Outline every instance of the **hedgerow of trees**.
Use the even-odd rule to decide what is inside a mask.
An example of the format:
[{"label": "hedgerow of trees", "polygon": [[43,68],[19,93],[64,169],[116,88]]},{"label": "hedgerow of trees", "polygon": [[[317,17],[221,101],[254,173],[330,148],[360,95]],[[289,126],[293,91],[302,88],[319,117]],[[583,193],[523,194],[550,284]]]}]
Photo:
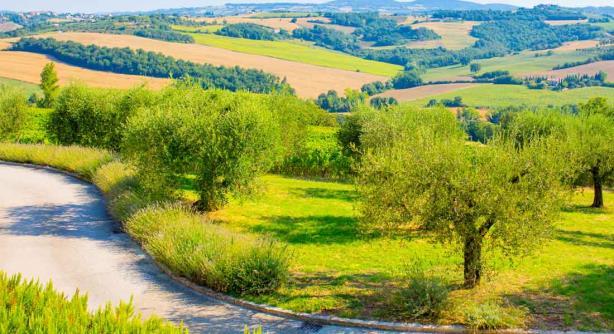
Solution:
[{"label": "hedgerow of trees", "polygon": [[178,60],[160,53],[150,52],[139,49],[135,51],[129,48],[110,48],[91,45],[87,46],[71,41],[61,42],[51,38],[42,39],[28,38],[23,38],[12,45],[11,50],[32,52],[46,54],[70,64],[91,69],[119,73],[140,75],[167,78],[171,77],[178,78],[190,77],[196,80],[205,88],[221,88],[233,91],[242,90],[253,92],[264,93],[274,91],[292,91],[287,83],[283,82],[277,77],[259,70],[234,67],[215,66],[207,64],[199,64],[188,61]]},{"label": "hedgerow of trees", "polygon": [[214,33],[219,35],[238,38],[243,38],[257,40],[274,40],[282,38],[283,35],[277,34],[273,29],[259,25],[251,23],[239,23],[233,24],[226,25]]}]

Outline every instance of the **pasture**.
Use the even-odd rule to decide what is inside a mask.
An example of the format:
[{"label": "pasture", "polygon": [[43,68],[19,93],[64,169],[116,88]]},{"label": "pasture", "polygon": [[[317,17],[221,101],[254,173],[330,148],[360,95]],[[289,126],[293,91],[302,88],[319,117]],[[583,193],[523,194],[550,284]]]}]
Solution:
[{"label": "pasture", "polygon": [[406,103],[417,106],[425,106],[430,99],[452,99],[457,96],[462,97],[463,103],[469,106],[474,107],[495,108],[513,106],[533,106],[538,107],[557,106],[561,106],[569,104],[577,104],[578,102],[585,101],[593,97],[605,97],[610,100],[614,100],[614,89],[603,87],[591,87],[574,89],[563,91],[539,90],[533,90],[521,85],[479,85],[481,86],[467,88],[460,90],[432,96],[408,102]]},{"label": "pasture", "polygon": [[206,63],[214,65],[231,66],[260,69],[286,79],[290,85],[294,88],[299,96],[309,98],[316,97],[321,93],[331,89],[342,92],[347,88],[359,89],[363,84],[379,80],[387,80],[385,76],[318,66],[258,55],[235,52],[221,48],[195,44],[187,44],[167,42],[128,35],[119,35],[92,33],[74,33],[54,33],[39,35],[41,37],[52,37],[58,40],[65,41],[69,40],[85,44],[95,44],[99,46],[140,48],[149,51],[159,52],[177,59],[189,60],[198,63]]},{"label": "pasture", "polygon": [[[249,16],[239,15],[237,16],[229,16],[209,18],[193,18],[192,20],[196,22],[201,22],[209,24],[222,24],[251,23],[260,25],[275,29],[276,30],[283,29],[290,32],[301,27],[310,28],[317,24],[324,25],[328,28],[334,29],[348,33],[352,33],[355,29],[354,27],[344,26],[328,23],[331,19],[324,17],[294,17],[297,21],[292,23],[293,17],[287,16],[265,16],[251,15]],[[325,24],[309,22],[315,20],[326,23]]]},{"label": "pasture", "polygon": [[[546,54],[547,51],[528,51],[513,55],[482,60],[473,61],[482,65],[481,73],[499,70],[507,70],[513,75],[519,76],[550,71],[554,67],[561,64],[572,62],[584,61],[592,56],[593,52],[586,50],[572,51],[556,51],[551,55]],[[430,69],[422,76],[425,81],[453,80],[466,80],[471,73],[469,67],[470,66],[455,65],[451,66]]]},{"label": "pasture", "polygon": [[386,97],[393,97],[399,102],[416,100],[427,97],[462,90],[480,85],[481,84],[463,83],[453,83],[449,84],[427,85],[404,89],[399,89],[389,90],[375,96]]},{"label": "pasture", "polygon": [[308,43],[293,40],[289,41],[278,41],[256,40],[229,37],[212,34],[206,34],[192,33],[191,36],[195,39],[196,43],[244,53],[266,56],[281,59],[320,66],[385,76],[393,76],[398,72],[402,70],[401,66],[376,61],[368,60],[342,53],[314,46]]},{"label": "pasture", "polygon": [[[286,243],[294,256],[291,283],[274,294],[251,299],[298,311],[331,314],[353,317],[375,317],[392,318],[384,306],[388,297],[386,288],[400,284],[404,266],[411,260],[423,260],[426,265],[445,275],[453,282],[461,281],[461,257],[430,241],[428,237],[414,235],[403,238],[368,237],[360,234],[355,208],[359,206],[353,186],[349,184],[305,180],[269,175],[260,179],[261,192],[254,200],[235,199],[225,209],[211,214],[212,218],[237,231],[258,235],[269,235]],[[575,194],[572,205],[563,211],[553,240],[531,257],[514,264],[495,257],[488,259],[489,274],[487,280],[476,290],[455,290],[452,295],[452,301],[445,313],[441,323],[467,322],[463,309],[470,309],[471,305],[496,300],[517,309],[528,311],[528,323],[534,328],[547,325],[562,329],[573,325],[583,329],[613,328],[612,296],[602,292],[614,289],[611,269],[614,264],[614,213],[613,209],[593,210],[585,207],[591,203],[591,191]],[[606,192],[606,202],[614,201],[614,193]],[[543,310],[551,310],[552,316],[544,317]]]}]

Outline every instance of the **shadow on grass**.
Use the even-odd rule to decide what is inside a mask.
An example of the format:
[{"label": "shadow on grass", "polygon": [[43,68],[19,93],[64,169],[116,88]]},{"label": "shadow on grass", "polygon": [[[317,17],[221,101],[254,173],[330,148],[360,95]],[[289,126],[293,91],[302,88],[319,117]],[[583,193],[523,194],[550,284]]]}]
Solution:
[{"label": "shadow on grass", "polygon": [[556,329],[605,330],[612,330],[614,323],[614,266],[591,264],[582,267],[579,271],[554,280],[544,287],[537,290],[528,290],[514,295],[506,296],[513,302],[529,308],[535,322],[534,327],[541,328]]},{"label": "shadow on grass", "polygon": [[345,201],[350,202],[357,200],[358,196],[355,191],[347,190],[338,190],[322,188],[307,188],[303,189],[293,189],[289,192],[293,195],[300,197],[307,198],[328,199],[332,199]]},{"label": "shadow on grass", "polygon": [[614,239],[612,236],[605,234],[584,232],[580,231],[576,231],[558,230],[556,238],[561,241],[580,246],[598,247],[605,248],[614,249]]},{"label": "shadow on grass", "polygon": [[360,233],[358,227],[358,222],[355,218],[342,216],[322,215],[324,216],[310,216],[302,217],[278,216],[264,217],[270,223],[266,225],[260,225],[250,228],[251,232],[263,234],[268,234],[280,240],[294,244],[328,244],[347,243],[365,238]]},{"label": "shadow on grass", "polygon": [[562,210],[563,212],[570,213],[577,213],[595,215],[605,214],[609,213],[607,208],[596,208],[592,207],[589,205],[568,205],[570,206],[565,206]]}]

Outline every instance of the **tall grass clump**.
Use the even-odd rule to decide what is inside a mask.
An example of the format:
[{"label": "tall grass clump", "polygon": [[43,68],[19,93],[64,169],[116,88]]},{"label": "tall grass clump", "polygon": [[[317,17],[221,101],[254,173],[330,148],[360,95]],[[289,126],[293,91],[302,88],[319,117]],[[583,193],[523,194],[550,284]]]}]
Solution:
[{"label": "tall grass clump", "polygon": [[113,155],[109,151],[98,149],[75,146],[57,146],[38,144],[26,144],[0,143],[0,160],[34,164],[54,167],[71,172],[90,179],[99,167],[113,160]]},{"label": "tall grass clump", "polygon": [[153,206],[140,211],[128,220],[125,227],[130,234],[142,243],[144,248],[158,261],[182,276],[217,291],[231,293],[237,295],[257,295],[272,292],[282,285],[288,277],[289,259],[286,248],[273,241],[265,239],[257,239],[230,231],[222,226],[213,224],[203,217],[177,205],[169,206]]},{"label": "tall grass clump", "polygon": [[473,330],[493,330],[509,328],[521,328],[525,327],[526,311],[520,308],[508,307],[502,306],[498,303],[493,301],[488,301],[481,303],[476,303],[464,304],[462,313],[464,318],[463,323]]},{"label": "tall grass clump", "polygon": [[128,303],[122,302],[116,307],[109,304],[92,312],[87,309],[87,295],[80,295],[78,291],[70,298],[55,290],[51,282],[44,285],[35,280],[26,281],[19,275],[9,276],[5,273],[0,271],[0,333],[125,333],[158,333],[162,334],[181,333],[188,333],[188,329],[170,323],[156,317],[142,319],[140,314],[135,314],[132,299]]}]

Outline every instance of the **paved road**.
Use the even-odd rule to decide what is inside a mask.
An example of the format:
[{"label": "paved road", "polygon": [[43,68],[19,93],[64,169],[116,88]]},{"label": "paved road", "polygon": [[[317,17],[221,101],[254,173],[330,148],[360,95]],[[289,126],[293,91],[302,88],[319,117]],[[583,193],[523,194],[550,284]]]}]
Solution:
[{"label": "paved road", "polygon": [[244,325],[261,325],[270,333],[368,333],[364,331],[348,328],[314,326],[298,321],[263,314],[220,302],[196,293],[172,281],[144,256],[141,250],[126,234],[120,233],[117,225],[109,217],[100,194],[93,185],[52,170],[0,163],[0,270],[10,273],[21,273],[28,278],[38,278],[44,282],[52,280],[56,288],[70,295],[77,288],[89,295],[90,308],[110,302],[116,303],[134,296],[135,306],[145,315],[154,313],[176,322],[183,321],[193,333],[242,333]]}]

